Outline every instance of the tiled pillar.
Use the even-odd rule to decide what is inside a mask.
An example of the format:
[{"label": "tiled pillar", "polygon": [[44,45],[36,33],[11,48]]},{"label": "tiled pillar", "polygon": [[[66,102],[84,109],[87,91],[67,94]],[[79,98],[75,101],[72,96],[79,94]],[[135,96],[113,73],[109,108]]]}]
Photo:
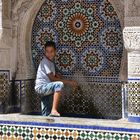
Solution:
[{"label": "tiled pillar", "polygon": [[128,100],[128,121],[133,122],[139,122],[140,124],[140,27],[136,27],[132,26],[134,27],[126,27],[124,30],[124,38],[125,46],[128,52],[128,82],[127,86]]}]

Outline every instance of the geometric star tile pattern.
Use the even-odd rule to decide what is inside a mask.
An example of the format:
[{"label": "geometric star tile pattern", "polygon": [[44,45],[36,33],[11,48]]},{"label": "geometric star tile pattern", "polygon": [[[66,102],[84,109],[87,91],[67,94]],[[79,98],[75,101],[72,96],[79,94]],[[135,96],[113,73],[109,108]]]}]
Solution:
[{"label": "geometric star tile pattern", "polygon": [[32,31],[32,54],[35,67],[37,69],[39,63],[42,58],[43,54],[43,49],[44,45],[47,40],[54,40],[57,45],[57,52],[58,54],[56,58],[56,66],[58,71],[65,75],[73,75],[76,71],[80,70],[85,77],[87,76],[114,77],[118,77],[119,73],[120,66],[123,48],[123,43],[122,32],[119,20],[117,15],[111,3],[107,0],[91,1],[77,0],[74,2],[71,0],[68,1],[46,0],[43,4],[38,13],[35,19]]}]

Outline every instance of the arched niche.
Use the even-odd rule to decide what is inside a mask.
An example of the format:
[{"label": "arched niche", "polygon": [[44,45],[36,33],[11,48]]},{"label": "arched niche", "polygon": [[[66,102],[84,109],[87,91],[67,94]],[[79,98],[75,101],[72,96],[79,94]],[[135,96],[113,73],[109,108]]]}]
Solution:
[{"label": "arched niche", "polygon": [[[17,79],[22,79],[20,80],[29,79],[34,79],[35,77],[35,71],[32,59],[31,44],[31,39],[32,29],[33,23],[37,14],[40,9],[40,8],[45,0],[38,0],[34,1],[22,0],[23,1],[19,1],[14,7],[13,12],[13,44],[15,47],[16,53],[14,57],[15,57],[15,63],[16,61],[15,69],[17,73]],[[116,10],[119,8],[115,8],[116,12],[118,12],[119,17],[122,21],[123,10],[122,13]],[[121,2],[119,1],[118,0],[118,5],[122,5],[120,6],[123,7]],[[121,22],[121,25],[123,29],[123,22]],[[111,0],[110,1],[111,3]]]},{"label": "arched niche", "polygon": [[14,71],[12,72],[16,73],[16,79],[21,79],[19,80],[26,79],[33,79],[35,78],[34,67],[32,62],[31,47],[31,37],[32,27],[35,17],[43,2],[43,0],[35,0],[37,1],[31,0],[32,1],[24,0],[20,0],[22,1],[18,1],[17,4],[14,5],[12,12],[12,30],[13,46],[15,50],[14,53],[16,54],[12,57],[14,57],[15,65],[13,66]]}]

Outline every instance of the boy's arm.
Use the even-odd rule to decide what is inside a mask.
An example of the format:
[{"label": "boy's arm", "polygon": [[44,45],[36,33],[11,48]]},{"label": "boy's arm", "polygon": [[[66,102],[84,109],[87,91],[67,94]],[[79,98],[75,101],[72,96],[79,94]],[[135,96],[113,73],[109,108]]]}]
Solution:
[{"label": "boy's arm", "polygon": [[56,73],[55,76],[56,77],[62,79],[63,77],[60,73]]},{"label": "boy's arm", "polygon": [[77,82],[72,80],[65,80],[55,76],[53,73],[49,73],[51,74],[48,74],[48,76],[50,80],[50,81],[55,82],[56,81],[60,81],[64,83],[65,84],[69,84],[75,87],[77,87]]}]

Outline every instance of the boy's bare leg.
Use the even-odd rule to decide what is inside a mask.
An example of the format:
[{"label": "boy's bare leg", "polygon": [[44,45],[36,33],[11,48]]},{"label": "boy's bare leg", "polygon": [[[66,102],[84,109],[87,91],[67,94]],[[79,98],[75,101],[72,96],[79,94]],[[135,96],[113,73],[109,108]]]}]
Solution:
[{"label": "boy's bare leg", "polygon": [[61,94],[61,92],[59,91],[57,92],[55,92],[53,98],[53,102],[52,107],[51,114],[56,115],[60,115],[57,110],[59,101]]}]

